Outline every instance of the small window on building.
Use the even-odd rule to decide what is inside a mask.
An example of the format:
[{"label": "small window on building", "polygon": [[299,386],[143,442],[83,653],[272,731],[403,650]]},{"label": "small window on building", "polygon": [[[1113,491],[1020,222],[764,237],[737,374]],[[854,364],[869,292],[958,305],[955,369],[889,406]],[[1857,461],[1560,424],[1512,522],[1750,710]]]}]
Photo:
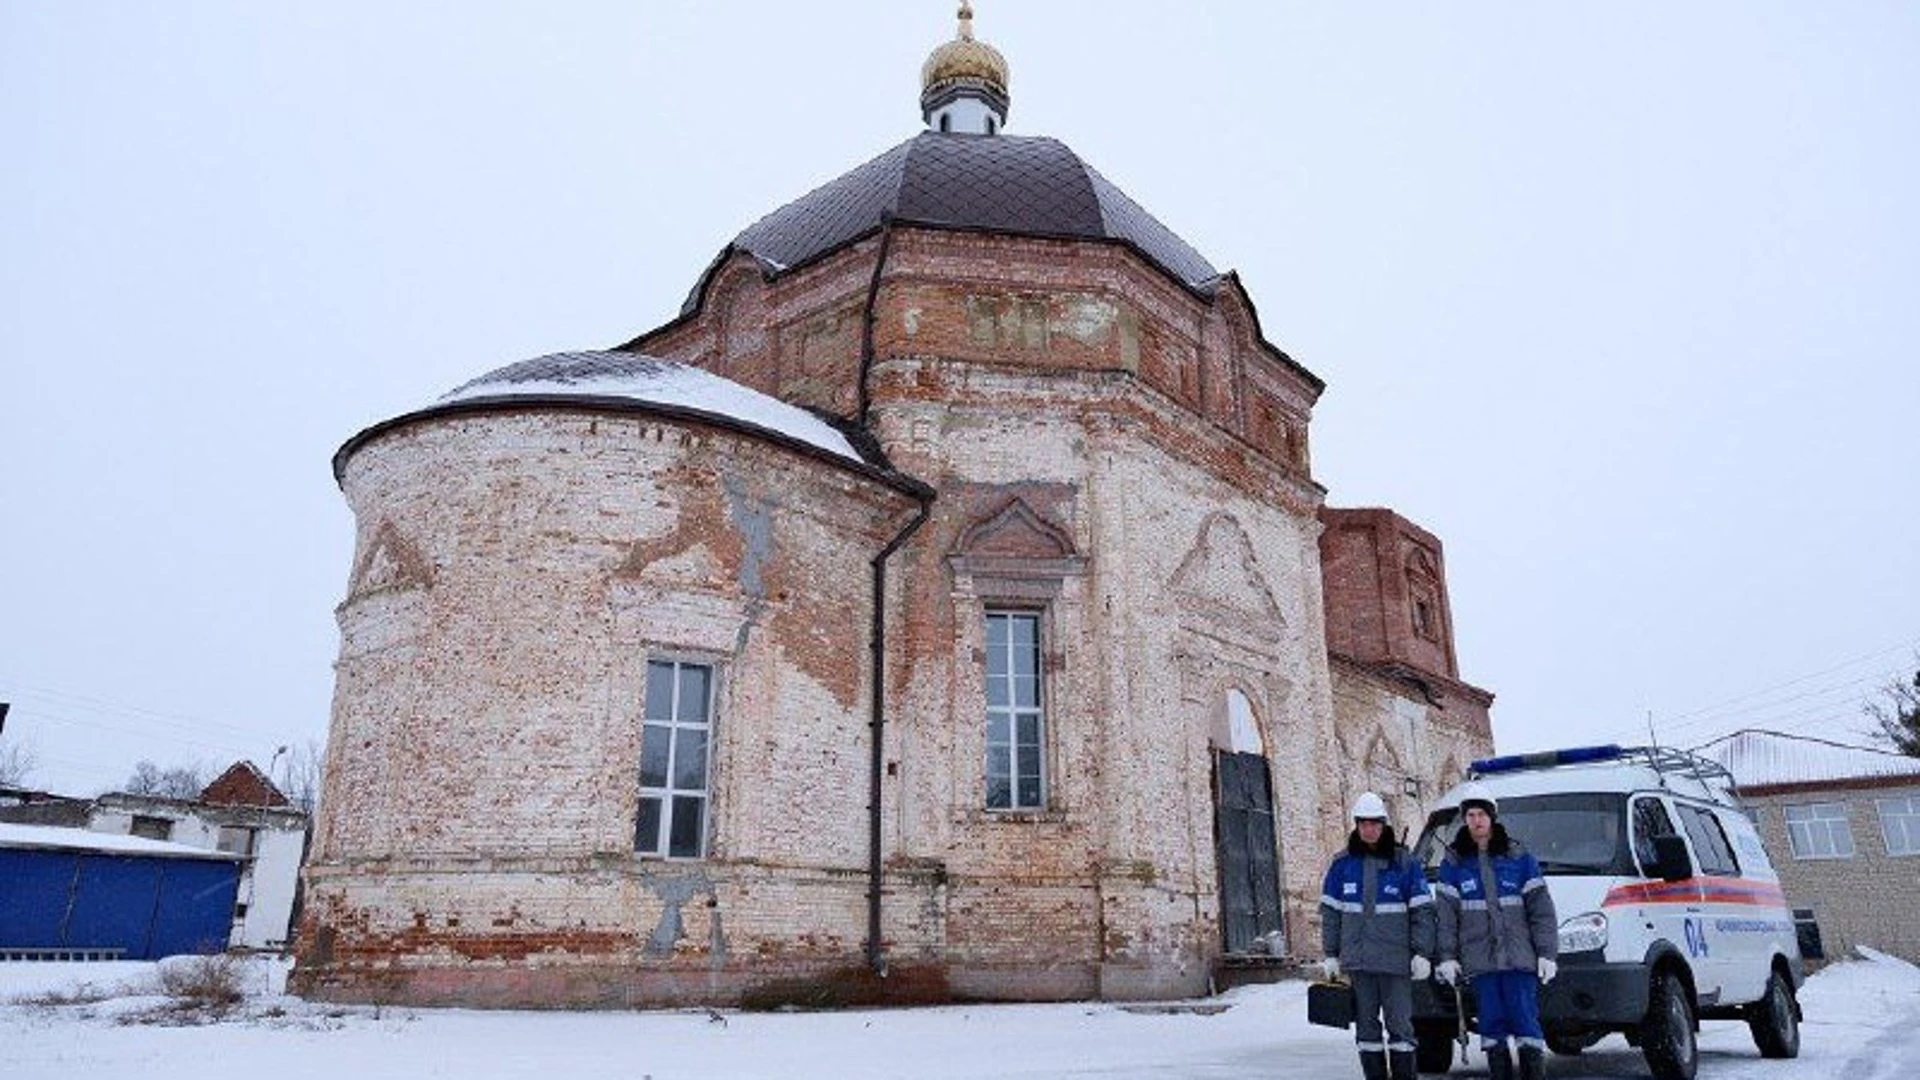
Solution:
[{"label": "small window on building", "polygon": [[1856,854],[1845,803],[1819,803],[1784,807],[1783,814],[1792,855],[1797,859],[1843,859]]},{"label": "small window on building", "polygon": [[943,112],[939,118],[939,130],[943,132],[949,132],[951,129],[951,119],[950,114]]},{"label": "small window on building", "polygon": [[253,856],[256,836],[255,830],[249,828],[221,826],[219,830],[217,845],[218,850],[246,857]]},{"label": "small window on building", "polygon": [[1430,605],[1425,599],[1415,601],[1414,608],[1414,623],[1416,632],[1420,637],[1432,639],[1436,636],[1433,624],[1432,610]]},{"label": "small window on building", "polygon": [[1876,800],[1887,853],[1892,856],[1920,854],[1920,796]]},{"label": "small window on building", "polygon": [[171,839],[173,822],[166,818],[142,815],[135,815],[130,826],[130,835],[156,840],[166,841]]},{"label": "small window on building", "polygon": [[986,121],[986,133],[990,135],[997,133],[997,123],[994,118],[988,117]]},{"label": "small window on building", "polygon": [[998,810],[1039,810],[1046,806],[1044,756],[1045,736],[1039,614],[1031,611],[991,611],[986,612],[986,806]]},{"label": "small window on building", "polygon": [[709,761],[712,729],[711,706],[713,669],[708,665],[671,660],[648,663],[639,778],[640,794],[634,844],[637,853],[680,858],[704,857],[709,797]]},{"label": "small window on building", "polygon": [[1710,811],[1694,806],[1682,804],[1678,807],[1682,824],[1691,842],[1699,874],[1718,876],[1739,876],[1738,863],[1721,825]]}]

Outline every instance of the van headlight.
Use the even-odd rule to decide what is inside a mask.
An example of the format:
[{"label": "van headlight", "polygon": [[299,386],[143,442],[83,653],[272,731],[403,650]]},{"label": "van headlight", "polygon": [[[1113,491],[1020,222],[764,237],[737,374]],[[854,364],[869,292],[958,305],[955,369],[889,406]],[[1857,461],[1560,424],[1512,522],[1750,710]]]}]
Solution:
[{"label": "van headlight", "polygon": [[1563,920],[1558,929],[1559,949],[1561,953],[1595,951],[1604,949],[1608,941],[1608,923],[1605,915],[1598,912],[1589,912]]}]

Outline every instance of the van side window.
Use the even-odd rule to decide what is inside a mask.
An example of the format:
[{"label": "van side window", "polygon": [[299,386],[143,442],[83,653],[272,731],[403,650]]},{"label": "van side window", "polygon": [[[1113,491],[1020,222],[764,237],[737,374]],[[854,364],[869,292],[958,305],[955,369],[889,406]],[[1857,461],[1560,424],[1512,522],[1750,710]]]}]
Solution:
[{"label": "van side window", "polygon": [[1718,876],[1740,876],[1738,863],[1721,825],[1711,812],[1697,807],[1682,804],[1677,808],[1694,850],[1700,873]]},{"label": "van side window", "polygon": [[1633,822],[1632,839],[1634,853],[1643,871],[1649,871],[1655,862],[1655,854],[1653,840],[1655,836],[1672,834],[1676,831],[1663,803],[1656,797],[1643,797],[1634,801],[1632,818]]}]

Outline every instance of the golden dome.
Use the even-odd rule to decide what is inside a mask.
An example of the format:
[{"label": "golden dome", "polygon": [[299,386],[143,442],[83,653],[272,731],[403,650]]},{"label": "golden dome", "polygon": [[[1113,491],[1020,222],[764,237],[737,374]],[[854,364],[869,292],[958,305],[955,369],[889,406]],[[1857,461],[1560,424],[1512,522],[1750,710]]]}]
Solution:
[{"label": "golden dome", "polygon": [[958,29],[955,39],[939,46],[930,54],[922,68],[923,98],[951,86],[969,86],[990,91],[1002,99],[1007,97],[1010,76],[1007,62],[995,48],[974,38],[972,26],[973,14],[970,3],[963,0],[958,12]]}]

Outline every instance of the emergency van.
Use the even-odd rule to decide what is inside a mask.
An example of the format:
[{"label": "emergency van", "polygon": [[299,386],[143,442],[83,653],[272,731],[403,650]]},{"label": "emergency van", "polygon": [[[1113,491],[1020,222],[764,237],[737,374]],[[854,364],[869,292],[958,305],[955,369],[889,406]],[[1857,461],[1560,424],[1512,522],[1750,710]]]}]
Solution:
[{"label": "emergency van", "polygon": [[[1538,861],[1559,918],[1557,978],[1542,988],[1540,1006],[1548,1046],[1558,1054],[1577,1054],[1614,1031],[1641,1049],[1654,1078],[1693,1080],[1698,1062],[1696,1036],[1700,1019],[1744,1019],[1763,1057],[1788,1059],[1798,1055],[1801,1012],[1796,993],[1804,978],[1793,917],[1752,819],[1736,800],[1732,775],[1718,762],[1672,748],[1606,745],[1474,761],[1466,778],[1496,798],[1498,822]],[[1414,988],[1419,1071],[1444,1074],[1474,1018],[1472,990],[1423,981]],[[1414,849],[1432,877],[1459,828],[1462,784],[1439,798]]]}]

